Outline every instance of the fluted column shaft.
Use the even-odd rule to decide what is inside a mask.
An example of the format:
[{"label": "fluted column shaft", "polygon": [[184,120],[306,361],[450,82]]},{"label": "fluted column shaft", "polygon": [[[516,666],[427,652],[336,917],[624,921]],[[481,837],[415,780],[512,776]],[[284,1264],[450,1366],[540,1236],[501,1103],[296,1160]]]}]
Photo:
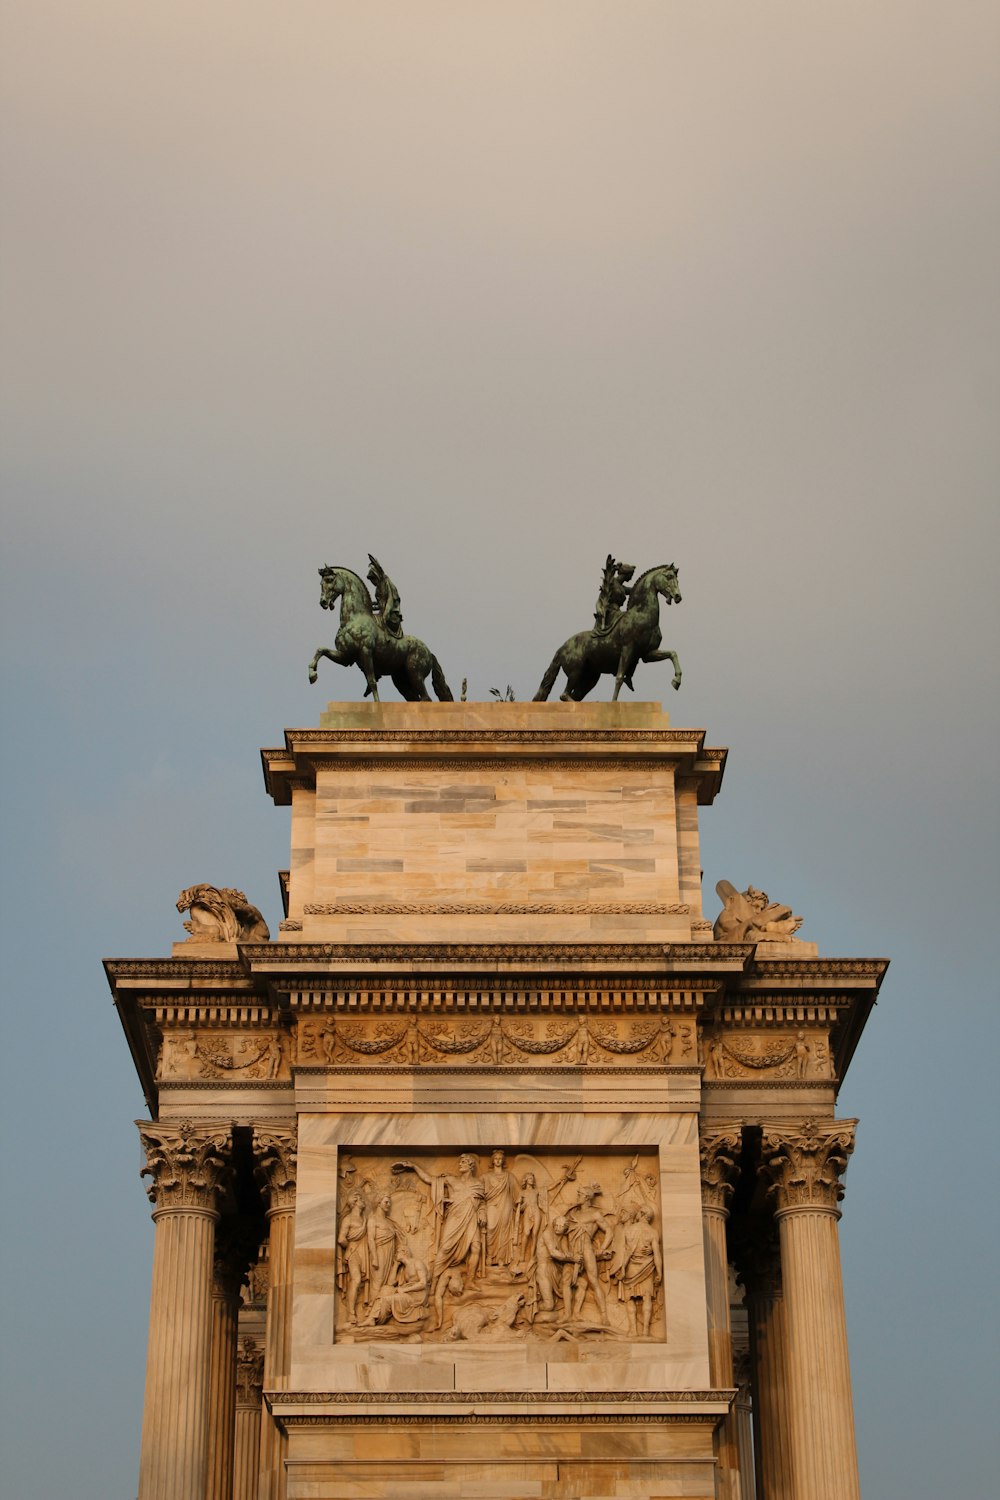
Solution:
[{"label": "fluted column shaft", "polygon": [[[290,1369],[292,1318],[292,1258],[294,1234],[295,1174],[295,1138],[291,1131],[258,1136],[255,1146],[257,1157],[257,1174],[269,1198],[268,1220],[269,1224],[268,1255],[269,1272],[263,1376],[264,1391],[285,1388]],[[258,1486],[258,1500],[285,1500],[286,1490],[285,1459],[287,1440],[268,1413],[263,1413],[261,1423],[260,1466]]]},{"label": "fluted column shaft", "polygon": [[233,1457],[236,1390],[236,1362],[240,1275],[237,1268],[216,1255],[212,1287],[208,1435],[207,1449],[208,1459],[207,1500],[233,1500]]},{"label": "fluted column shaft", "polygon": [[259,1460],[260,1456],[263,1362],[263,1352],[257,1349],[252,1339],[244,1339],[237,1363],[232,1500],[257,1500],[259,1479]]},{"label": "fluted column shaft", "polygon": [[749,1382],[738,1380],[738,1388],[736,1400],[734,1404],[734,1413],[741,1488],[741,1500],[755,1500],[756,1492],[754,1469],[752,1422],[752,1408]]},{"label": "fluted column shaft", "polygon": [[[706,1137],[701,1143],[701,1173],[710,1377],[714,1389],[728,1389],[734,1386],[732,1335],[730,1317],[730,1281],[726,1229],[741,1143],[740,1134],[729,1132]],[[715,1434],[717,1500],[742,1500],[735,1412],[730,1412]]]},{"label": "fluted column shaft", "polygon": [[757,1274],[745,1276],[752,1375],[754,1468],[758,1500],[794,1500],[789,1440],[790,1418],[788,1403],[789,1380],[785,1307],[777,1264],[777,1248],[775,1244],[773,1266],[767,1269],[758,1266]]},{"label": "fluted column shaft", "polygon": [[860,1500],[838,1233],[840,1178],[853,1145],[854,1122],[827,1123],[807,1122],[800,1132],[770,1131],[764,1134],[764,1160],[770,1174],[780,1237],[782,1277],[787,1325],[788,1433],[795,1500]]},{"label": "fluted column shaft", "polygon": [[154,1203],[155,1236],[138,1500],[203,1500],[206,1495],[211,1332],[211,1292],[217,1188],[227,1163],[229,1134],[199,1132],[186,1125],[165,1127],[139,1124],[148,1162],[142,1173],[154,1179],[149,1191]]}]

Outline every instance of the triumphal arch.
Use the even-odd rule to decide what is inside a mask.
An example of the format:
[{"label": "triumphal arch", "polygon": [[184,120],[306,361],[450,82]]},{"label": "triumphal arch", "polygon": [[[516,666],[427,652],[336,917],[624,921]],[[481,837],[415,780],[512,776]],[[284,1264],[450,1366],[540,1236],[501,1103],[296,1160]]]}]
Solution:
[{"label": "triumphal arch", "polygon": [[789,908],[721,879],[709,912],[703,906],[698,814],[719,795],[727,752],[707,745],[703,731],[673,727],[659,703],[584,702],[332,702],[315,728],[293,729],[262,758],[268,796],[291,811],[291,854],[281,885],[285,916],[275,937],[241,890],[197,884],[180,894],[188,935],[167,958],[108,960],[107,971],[150,1114],[139,1126],[156,1229],[139,1500],[359,1500],[363,1497],[600,1497],[852,1500],[858,1488],[837,1226],[856,1122],[837,1117],[836,1096],[886,968],[884,961],[821,957]]}]

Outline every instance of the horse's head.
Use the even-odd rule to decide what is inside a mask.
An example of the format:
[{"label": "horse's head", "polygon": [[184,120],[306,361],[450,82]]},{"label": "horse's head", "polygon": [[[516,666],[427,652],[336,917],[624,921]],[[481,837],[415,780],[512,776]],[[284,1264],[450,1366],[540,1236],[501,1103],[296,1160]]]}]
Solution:
[{"label": "horse's head", "polygon": [[321,580],[321,591],[320,606],[325,609],[332,609],[343,592],[344,585],[341,570],[328,565],[318,569]]},{"label": "horse's head", "polygon": [[676,565],[672,563],[655,569],[652,581],[657,591],[664,599],[667,605],[682,602],[682,597],[678,584],[678,571]]},{"label": "horse's head", "polygon": [[678,571],[675,564],[664,564],[650,569],[643,573],[632,588],[628,609],[649,608],[652,596],[661,595],[669,605],[682,599],[678,584]]}]

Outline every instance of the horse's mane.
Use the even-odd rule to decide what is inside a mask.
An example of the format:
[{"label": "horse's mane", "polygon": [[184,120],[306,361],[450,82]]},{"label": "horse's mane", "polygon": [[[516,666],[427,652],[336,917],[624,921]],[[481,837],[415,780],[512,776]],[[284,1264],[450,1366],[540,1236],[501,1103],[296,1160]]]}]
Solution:
[{"label": "horse's mane", "polygon": [[362,598],[367,601],[368,609],[370,613],[374,614],[372,596],[366,583],[357,573],[346,567],[339,565],[327,565],[320,570],[320,574],[331,573],[340,573],[348,576],[354,580],[361,592]]},{"label": "horse's mane", "polygon": [[641,584],[653,573],[664,570],[673,569],[676,573],[676,564],[660,564],[644,571],[631,587],[628,608],[631,608],[634,600],[639,591]]}]

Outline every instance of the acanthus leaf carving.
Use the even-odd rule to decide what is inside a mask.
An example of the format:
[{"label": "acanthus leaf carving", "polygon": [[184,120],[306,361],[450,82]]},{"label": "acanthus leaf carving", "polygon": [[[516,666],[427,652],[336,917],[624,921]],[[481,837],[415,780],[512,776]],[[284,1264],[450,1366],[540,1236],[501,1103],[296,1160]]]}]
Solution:
[{"label": "acanthus leaf carving", "polygon": [[263,1381],[264,1352],[252,1337],[245,1336],[241,1341],[238,1349],[236,1363],[236,1400],[239,1405],[245,1407],[258,1407],[261,1401]]},{"label": "acanthus leaf carving", "polygon": [[774,1203],[776,1216],[798,1209],[819,1209],[839,1213],[837,1205],[844,1195],[844,1187],[840,1181],[854,1147],[855,1121],[827,1122],[817,1119],[806,1119],[798,1130],[777,1126],[765,1128],[762,1141],[762,1171],[769,1180],[769,1194]]},{"label": "acanthus leaf carving", "polygon": [[195,1127],[189,1120],[169,1125],[137,1122],[146,1159],[139,1176],[151,1178],[146,1191],[158,1214],[168,1210],[198,1209],[216,1211],[219,1192],[229,1171],[231,1137],[229,1129]]},{"label": "acanthus leaf carving", "polygon": [[295,1199],[297,1156],[297,1138],[294,1130],[279,1130],[263,1131],[257,1130],[254,1141],[255,1174],[269,1202],[269,1212],[287,1211],[294,1207]]},{"label": "acanthus leaf carving", "polygon": [[700,1142],[700,1159],[702,1199],[704,1205],[727,1213],[739,1172],[739,1160],[742,1149],[742,1136],[739,1130],[714,1133],[703,1137]]}]

